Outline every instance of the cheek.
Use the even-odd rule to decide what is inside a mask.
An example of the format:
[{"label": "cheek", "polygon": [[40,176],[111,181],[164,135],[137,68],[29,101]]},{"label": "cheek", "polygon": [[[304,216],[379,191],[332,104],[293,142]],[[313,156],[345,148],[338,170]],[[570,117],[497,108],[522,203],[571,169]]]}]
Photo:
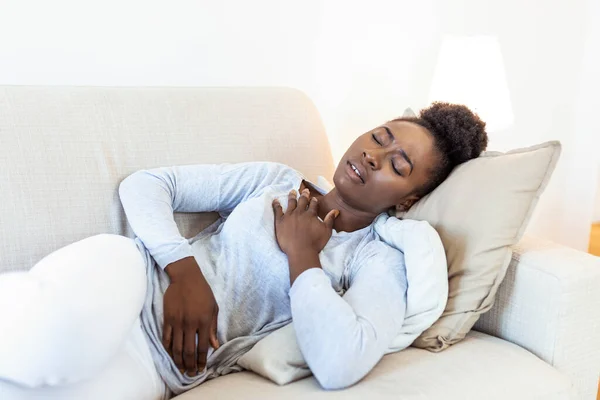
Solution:
[{"label": "cheek", "polygon": [[413,191],[413,183],[411,179],[395,176],[391,177],[389,176],[381,176],[372,180],[372,188],[369,192],[373,193],[382,205],[385,206],[398,203]]}]

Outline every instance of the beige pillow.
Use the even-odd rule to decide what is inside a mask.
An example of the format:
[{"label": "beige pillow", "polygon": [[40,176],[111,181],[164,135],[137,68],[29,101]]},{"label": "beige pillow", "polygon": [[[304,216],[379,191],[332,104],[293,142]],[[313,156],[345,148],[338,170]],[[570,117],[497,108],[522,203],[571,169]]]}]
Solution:
[{"label": "beige pillow", "polygon": [[406,213],[397,213],[398,218],[402,218],[428,221],[438,232],[445,247],[448,264],[449,296],[445,310],[440,319],[416,339],[412,346],[433,351],[440,351],[463,339],[481,315],[492,307],[497,289],[504,278],[512,255],[511,247],[520,240],[540,196],[546,186],[559,158],[561,147],[559,142],[554,141],[523,149],[515,150],[506,153],[488,152],[455,168],[448,178],[437,188],[418,202]]}]

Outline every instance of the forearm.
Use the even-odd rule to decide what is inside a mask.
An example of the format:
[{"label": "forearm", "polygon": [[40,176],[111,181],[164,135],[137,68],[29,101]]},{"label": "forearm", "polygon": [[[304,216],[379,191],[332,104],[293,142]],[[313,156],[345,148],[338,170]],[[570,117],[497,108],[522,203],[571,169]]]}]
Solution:
[{"label": "forearm", "polygon": [[358,316],[350,305],[332,289],[330,280],[322,270],[314,268],[303,271],[290,290],[292,313],[298,344],[309,367],[321,385],[327,389],[338,389],[350,386],[365,376],[381,358],[385,350],[386,338],[378,337],[375,329],[368,319]]},{"label": "forearm", "polygon": [[247,163],[199,164],[157,168],[137,171],[124,179],[119,186],[119,195],[128,221],[136,235],[140,238],[160,267],[164,268],[170,263],[192,255],[190,244],[180,233],[173,216],[173,212],[218,212],[225,217],[239,204],[259,192],[265,186],[295,178],[298,172],[282,164],[266,162],[245,162]]}]

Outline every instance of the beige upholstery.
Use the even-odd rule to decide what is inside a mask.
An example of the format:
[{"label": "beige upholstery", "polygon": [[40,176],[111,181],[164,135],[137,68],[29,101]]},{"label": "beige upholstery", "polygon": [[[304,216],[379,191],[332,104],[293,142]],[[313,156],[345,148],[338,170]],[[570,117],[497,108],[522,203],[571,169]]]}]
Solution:
[{"label": "beige upholstery", "polygon": [[596,399],[600,374],[600,258],[544,240],[526,236],[515,248],[506,276],[498,291],[496,301],[492,309],[481,317],[475,325],[474,329],[508,340],[528,350],[572,378],[583,399]]},{"label": "beige upholstery", "polygon": [[359,384],[349,390],[328,392],[322,391],[313,377],[281,387],[259,376],[249,372],[222,377],[208,382],[185,394],[178,396],[176,400],[194,400],[213,399],[226,400],[249,399],[282,399],[289,400],[312,399],[317,400],[326,399],[355,400],[378,399],[425,400],[448,400],[483,399],[487,400],[528,399],[558,400],[575,398],[568,379],[550,366],[513,344],[478,332],[471,332],[461,343],[439,353],[435,353],[411,347],[401,352],[385,356],[376,369]]},{"label": "beige upholstery", "polygon": [[[0,271],[29,268],[50,252],[75,241],[99,233],[131,234],[118,198],[117,185],[125,176],[139,169],[169,165],[264,160],[283,162],[302,171],[308,178],[316,181],[317,175],[332,176],[334,169],[330,150],[321,120],[311,101],[299,91],[279,88],[248,89],[240,88],[221,89],[163,88],[14,87],[0,87],[0,191],[3,197],[0,207]],[[178,215],[178,222],[184,236],[191,237],[208,222],[207,216]]]},{"label": "beige upholstery", "polygon": [[[295,167],[315,181],[319,174],[331,179],[334,170],[327,140],[319,115],[310,100],[298,91],[281,88],[126,88],[5,86],[0,88],[0,222],[0,271],[29,268],[50,252],[82,238],[105,232],[131,236],[117,196],[117,184],[134,170],[167,165],[255,160],[279,161]],[[251,398],[270,399],[316,397],[344,398],[461,399],[503,398],[520,399],[566,399],[576,389],[582,399],[593,399],[600,363],[598,322],[600,275],[599,259],[551,245],[539,248],[525,242],[513,259],[493,309],[482,317],[475,328],[517,343],[520,347],[478,332],[471,332],[464,341],[438,354],[412,348],[385,358],[364,381],[344,392],[322,393],[311,378],[281,388],[255,375],[244,373],[223,377],[207,383],[180,398]],[[210,215],[176,214],[183,235],[190,237],[211,219]]]}]

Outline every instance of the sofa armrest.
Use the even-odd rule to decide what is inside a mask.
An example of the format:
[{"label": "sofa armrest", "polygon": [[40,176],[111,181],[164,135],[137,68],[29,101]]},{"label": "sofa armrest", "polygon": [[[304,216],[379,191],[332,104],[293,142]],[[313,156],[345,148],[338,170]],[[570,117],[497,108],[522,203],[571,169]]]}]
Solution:
[{"label": "sofa armrest", "polygon": [[504,280],[499,288],[494,306],[475,325],[474,329],[512,342],[528,350],[570,377],[583,399],[595,399],[600,367],[600,258],[550,242],[526,236],[514,249],[511,263]]}]

